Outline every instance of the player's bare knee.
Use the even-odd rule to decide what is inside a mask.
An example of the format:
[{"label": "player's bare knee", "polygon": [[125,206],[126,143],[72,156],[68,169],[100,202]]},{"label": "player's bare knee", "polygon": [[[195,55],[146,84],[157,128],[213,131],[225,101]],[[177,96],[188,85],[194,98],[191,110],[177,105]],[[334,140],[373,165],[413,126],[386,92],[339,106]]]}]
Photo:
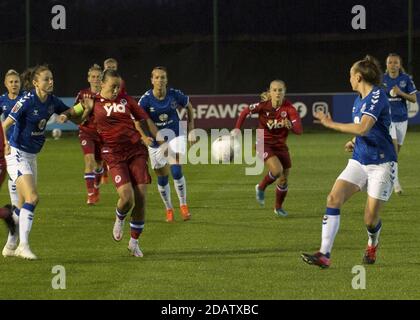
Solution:
[{"label": "player's bare knee", "polygon": [[284,187],[288,185],[288,179],[284,176],[280,176],[278,180],[278,183],[279,185]]},{"label": "player's bare knee", "polygon": [[341,207],[342,203],[342,199],[337,195],[333,193],[330,193],[327,197],[327,207],[333,208],[337,208]]},{"label": "player's bare knee", "polygon": [[33,192],[29,194],[25,199],[25,203],[27,203],[31,204],[35,206],[37,205],[39,201],[39,197],[37,193],[35,192]]}]

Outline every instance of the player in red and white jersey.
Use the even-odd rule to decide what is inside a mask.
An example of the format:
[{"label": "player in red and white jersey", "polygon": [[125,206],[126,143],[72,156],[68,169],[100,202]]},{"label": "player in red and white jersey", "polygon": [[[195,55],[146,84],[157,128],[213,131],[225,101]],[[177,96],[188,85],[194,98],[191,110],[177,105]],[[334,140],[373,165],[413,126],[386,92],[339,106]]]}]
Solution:
[{"label": "player in red and white jersey", "polygon": [[287,213],[282,206],[288,190],[288,178],[291,166],[292,166],[287,144],[287,138],[290,130],[299,136],[303,131],[299,114],[290,102],[285,99],[286,87],[285,83],[280,80],[275,80],[270,83],[270,87],[268,92],[262,94],[262,102],[251,105],[242,111],[237,121],[235,128],[240,129],[247,116],[251,114],[258,114],[259,124],[258,129],[264,129],[264,140],[257,139],[257,153],[264,161],[269,171],[262,181],[255,186],[256,198],[260,205],[264,206],[264,193],[267,186],[273,183],[277,180],[276,192],[275,213],[280,216],[287,216]]},{"label": "player in red and white jersey", "polygon": [[[85,167],[84,174],[87,190],[87,205],[93,205],[99,201],[99,189],[102,176],[104,171],[103,167],[103,163],[101,155],[101,140],[99,135],[96,130],[96,126],[93,121],[93,117],[91,114],[84,123],[79,125],[79,138],[84,157]],[[101,76],[102,70],[100,66],[95,64],[88,70],[88,81],[91,87],[79,91],[74,104],[76,104],[87,98],[92,98],[101,90]]]},{"label": "player in red and white jersey", "polygon": [[126,216],[131,209],[131,237],[128,248],[133,256],[138,257],[143,256],[138,244],[138,239],[144,228],[146,185],[152,181],[148,171],[148,152],[145,145],[151,144],[153,140],[145,135],[141,136],[134,123],[133,119],[140,122],[145,121],[151,134],[155,137],[157,133],[157,129],[146,113],[139,108],[135,100],[128,96],[123,96],[119,94],[121,78],[115,70],[107,70],[102,73],[101,89],[100,93],[94,97],[92,110],[95,123],[102,142],[102,157],[107,163],[119,196],[116,209],[116,219],[113,231],[114,240],[118,241],[122,240],[124,221]]}]

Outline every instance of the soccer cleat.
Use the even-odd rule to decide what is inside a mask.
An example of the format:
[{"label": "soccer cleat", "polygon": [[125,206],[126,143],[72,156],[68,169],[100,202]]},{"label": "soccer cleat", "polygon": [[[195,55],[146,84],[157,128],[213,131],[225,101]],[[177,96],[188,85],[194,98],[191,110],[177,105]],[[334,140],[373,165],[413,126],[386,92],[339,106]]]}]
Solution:
[{"label": "soccer cleat", "polygon": [[17,247],[17,243],[6,243],[6,244],[3,249],[2,252],[3,257],[14,257],[15,255],[15,251]]},{"label": "soccer cleat", "polygon": [[37,257],[31,250],[29,246],[29,244],[21,244],[16,248],[15,252],[15,256],[18,257],[29,260],[36,260],[37,258]]},{"label": "soccer cleat", "polygon": [[174,222],[174,211],[171,207],[170,209],[166,209],[166,222]]},{"label": "soccer cleat", "polygon": [[263,191],[259,189],[259,185],[258,184],[255,186],[256,198],[257,202],[261,205],[259,206],[264,206],[265,204],[265,195],[264,191]]},{"label": "soccer cleat", "polygon": [[98,193],[94,192],[96,193],[92,193],[88,194],[87,204],[89,205],[93,205],[97,203],[99,200],[99,191]]},{"label": "soccer cleat", "polygon": [[400,184],[399,183],[399,182],[395,183],[394,184],[394,192],[399,195],[402,195],[403,194],[403,190]]},{"label": "soccer cleat", "polygon": [[135,257],[143,257],[143,254],[140,248],[139,247],[138,240],[136,240],[130,239],[128,247],[128,249],[131,255]]},{"label": "soccer cleat", "polygon": [[375,248],[375,246],[370,246],[368,245],[365,252],[363,259],[363,263],[366,264],[374,264],[376,260],[376,253],[378,246],[378,244]]},{"label": "soccer cleat", "polygon": [[288,215],[288,214],[284,209],[280,208],[275,208],[274,211],[275,214],[281,217],[287,217]]},{"label": "soccer cleat", "polygon": [[190,215],[189,209],[187,205],[181,205],[180,208],[182,217],[184,221],[190,220],[191,218],[191,213]]},{"label": "soccer cleat", "polygon": [[118,242],[122,240],[123,235],[124,221],[126,220],[120,220],[117,216],[116,218],[113,229],[113,239]]},{"label": "soccer cleat", "polygon": [[306,264],[314,265],[318,266],[323,269],[328,268],[330,265],[330,259],[325,255],[320,252],[316,252],[315,254],[311,255],[312,254],[303,253],[301,256],[304,262],[308,263]]}]

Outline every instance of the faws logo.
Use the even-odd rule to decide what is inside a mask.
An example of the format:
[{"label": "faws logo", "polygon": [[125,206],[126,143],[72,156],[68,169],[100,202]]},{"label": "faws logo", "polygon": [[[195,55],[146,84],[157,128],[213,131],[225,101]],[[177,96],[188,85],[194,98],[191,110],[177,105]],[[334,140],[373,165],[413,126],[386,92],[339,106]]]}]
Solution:
[{"label": "faws logo", "polygon": [[283,127],[283,123],[278,121],[277,120],[276,118],[275,120],[269,119],[267,122],[267,126],[269,130],[275,129],[279,129]]},{"label": "faws logo", "polygon": [[112,112],[120,113],[124,113],[126,112],[125,105],[121,104],[112,103],[106,103],[104,106],[104,108],[106,111],[108,117],[110,116]]}]

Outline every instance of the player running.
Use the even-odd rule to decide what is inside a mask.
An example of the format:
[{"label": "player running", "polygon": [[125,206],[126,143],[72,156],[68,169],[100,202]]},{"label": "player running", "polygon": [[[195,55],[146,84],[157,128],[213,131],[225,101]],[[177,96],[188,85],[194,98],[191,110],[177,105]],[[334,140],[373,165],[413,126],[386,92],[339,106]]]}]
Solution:
[{"label": "player running", "polygon": [[[6,73],[4,81],[5,86],[8,92],[0,96],[0,103],[2,118],[2,122],[7,118],[11,110],[24,93],[21,90],[21,79],[19,73],[12,69]],[[8,183],[9,193],[13,210],[13,219],[16,226],[16,230],[18,230],[18,220],[19,210],[18,208],[23,204],[19,204],[19,200],[15,183],[9,178]],[[2,252],[5,257],[9,255],[8,248],[9,246],[16,247],[18,239],[18,232],[9,232],[7,242]],[[4,141],[1,139],[1,158],[3,162],[0,166],[0,179],[2,183],[6,173],[6,161],[4,158]],[[7,132],[7,140],[10,140],[11,134],[12,136],[14,126],[11,126]],[[0,134],[1,134],[3,139],[3,129]]]},{"label": "player running", "polygon": [[[153,88],[145,93],[137,103],[150,117],[159,129],[161,134],[166,135],[164,132],[168,133],[167,139],[168,145],[163,146],[159,146],[156,142],[148,148],[152,166],[158,178],[158,190],[166,208],[166,222],[174,222],[174,210],[171,199],[171,192],[169,182],[169,169],[173,177],[175,189],[179,200],[181,214],[184,221],[191,219],[191,215],[187,202],[187,188],[180,161],[185,155],[187,151],[187,133],[180,122],[177,110],[179,107],[186,108],[188,120],[187,128],[189,133],[188,137],[189,143],[195,143],[196,139],[192,132],[194,128],[193,109],[188,97],[179,90],[171,88],[167,88],[168,80],[166,67],[156,67],[152,69],[151,80]],[[165,147],[169,148],[168,153],[168,157],[165,156]]]},{"label": "player running", "polygon": [[[386,92],[391,106],[391,118],[392,122],[391,129],[391,135],[397,154],[399,153],[403,144],[406,135],[408,123],[408,116],[407,101],[414,103],[417,103],[417,90],[412,79],[405,71],[402,65],[402,59],[398,54],[392,53],[387,56],[386,63],[387,68],[383,80],[383,84],[386,88]],[[395,170],[394,191],[398,194],[402,194],[403,190],[399,182],[398,175],[398,163],[395,163]]]},{"label": "player running", "polygon": [[121,76],[114,70],[108,69],[103,72],[100,93],[93,98],[93,115],[97,130],[103,143],[102,156],[107,163],[119,196],[116,208],[116,217],[113,230],[113,237],[115,241],[121,241],[123,236],[123,229],[126,216],[131,209],[131,220],[130,224],[131,232],[128,248],[132,256],[142,258],[143,254],[139,246],[139,238],[144,228],[145,216],[146,186],[151,180],[148,170],[148,152],[145,146],[151,143],[152,139],[145,136],[141,136],[135,127],[133,119],[140,121],[146,121],[150,132],[155,136],[157,129],[146,113],[138,107],[136,101],[129,96],[120,94]]},{"label": "player running", "polygon": [[396,154],[389,131],[391,122],[390,107],[386,94],[380,87],[382,74],[378,61],[372,57],[368,56],[353,65],[350,71],[350,82],[353,90],[359,93],[354,103],[352,116],[354,123],[348,124],[334,122],[329,115],[319,112],[315,116],[326,127],[340,132],[353,134],[357,136],[344,146],[347,151],[353,151],[353,155],[347,166],[337,179],[327,199],[327,208],[322,224],[322,241],[320,250],[314,254],[302,254],[303,260],[307,263],[326,268],[330,266],[330,256],[334,240],[339,228],[341,207],[357,192],[367,190],[368,195],[365,208],[364,217],[368,235],[368,244],[362,261],[367,264],[375,264],[379,236],[382,226],[379,213],[384,204],[390,197],[392,192]]},{"label": "player running", "polygon": [[258,128],[264,130],[263,142],[258,137],[256,146],[258,155],[263,159],[269,171],[260,183],[255,186],[256,198],[261,207],[265,205],[265,191],[268,186],[277,181],[275,206],[274,211],[278,216],[287,217],[287,212],[283,209],[283,204],[288,191],[288,178],[292,164],[287,144],[287,139],[290,129],[294,134],[301,135],[303,131],[300,117],[298,113],[291,103],[285,98],[286,88],[284,81],[280,80],[275,80],[270,83],[269,93],[263,93],[261,97],[263,101],[259,103],[251,105],[242,111],[236,123],[233,134],[239,134],[239,130],[242,126],[246,118],[251,114],[258,114],[259,123]]},{"label": "player running", "polygon": [[[86,119],[86,121],[79,125],[79,135],[80,143],[84,156],[85,167],[84,174],[87,190],[87,205],[93,205],[99,201],[99,190],[102,176],[104,172],[103,164],[101,154],[101,140],[99,135],[96,130],[96,125],[94,124],[92,116],[91,116]],[[86,98],[92,98],[100,91],[101,87],[100,85],[101,81],[100,79],[102,71],[99,65],[95,64],[88,70],[88,81],[91,87],[81,90],[76,97],[75,104],[79,103]]]},{"label": "player running", "polygon": [[37,166],[36,159],[37,155],[41,150],[45,141],[45,130],[46,124],[49,119],[54,113],[59,114],[66,112],[67,116],[62,116],[76,119],[83,112],[83,108],[80,104],[77,108],[69,108],[62,101],[52,94],[53,90],[53,77],[50,69],[46,66],[37,66],[27,73],[30,77],[34,89],[25,94],[15,105],[7,118],[3,123],[3,130],[6,134],[9,128],[15,124],[10,140],[5,139],[5,156],[11,155],[7,159],[7,169],[9,176],[16,184],[19,196],[21,196],[23,205],[20,209],[19,222],[19,234],[20,242],[16,249],[17,242],[14,246],[6,246],[8,251],[7,256],[14,254],[15,256],[31,260],[37,259],[36,255],[32,252],[29,246],[29,234],[31,230],[36,206],[39,200],[36,183],[37,181]]}]

